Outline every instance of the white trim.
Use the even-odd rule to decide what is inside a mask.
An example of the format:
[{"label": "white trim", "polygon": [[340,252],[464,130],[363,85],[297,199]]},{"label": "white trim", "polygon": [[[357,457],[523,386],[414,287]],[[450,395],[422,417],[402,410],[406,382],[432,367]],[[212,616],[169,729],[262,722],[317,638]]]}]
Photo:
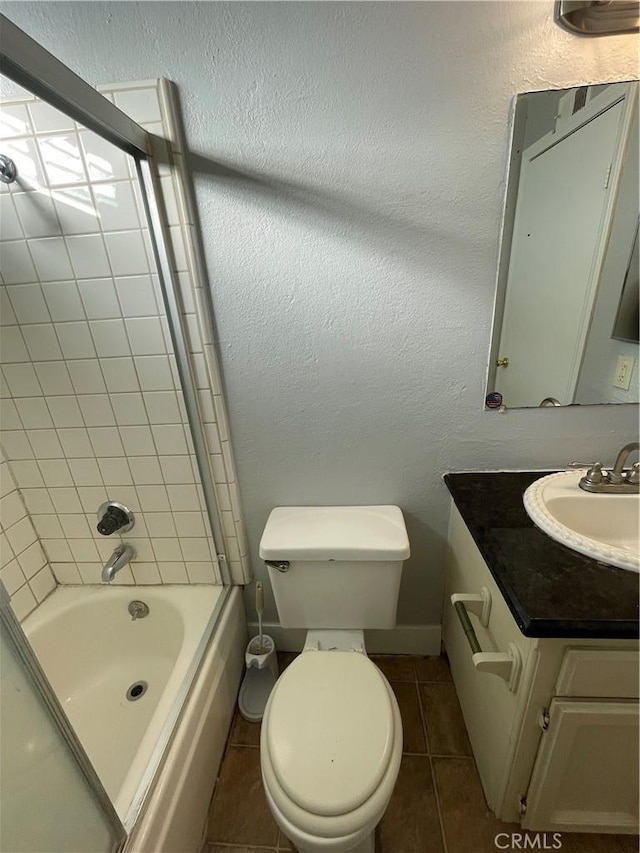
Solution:
[{"label": "white trim", "polygon": [[[405,654],[439,656],[441,648],[441,624],[430,625],[400,625],[388,630],[364,630],[366,650],[370,654]],[[303,629],[286,629],[277,623],[263,623],[263,631],[272,637],[278,650],[285,651],[298,652],[302,650],[307,632]],[[258,622],[248,622],[248,629],[251,636],[258,634]]]},{"label": "white trim", "polygon": [[95,86],[96,90],[100,92],[109,91],[125,91],[137,89],[152,88],[157,88],[159,79],[163,78],[150,78],[145,80],[133,81],[125,81],[110,83],[102,83]]}]

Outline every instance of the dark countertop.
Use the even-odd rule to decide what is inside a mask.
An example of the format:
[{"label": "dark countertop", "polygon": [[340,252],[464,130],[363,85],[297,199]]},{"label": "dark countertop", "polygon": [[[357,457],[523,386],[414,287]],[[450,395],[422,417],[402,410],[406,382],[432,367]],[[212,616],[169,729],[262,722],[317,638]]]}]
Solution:
[{"label": "dark countertop", "polygon": [[445,475],[444,479],[453,499],[522,633],[530,637],[563,637],[605,639],[633,639],[639,637],[639,574],[607,566],[557,543],[535,526],[524,508],[522,494],[531,483],[551,472],[492,472],[488,473],[455,473]]}]

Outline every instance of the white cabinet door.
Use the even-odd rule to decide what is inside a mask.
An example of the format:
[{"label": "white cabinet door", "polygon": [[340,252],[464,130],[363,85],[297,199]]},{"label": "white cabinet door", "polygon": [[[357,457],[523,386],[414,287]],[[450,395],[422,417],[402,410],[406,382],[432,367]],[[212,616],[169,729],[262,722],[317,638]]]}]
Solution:
[{"label": "white cabinet door", "polygon": [[523,828],[541,831],[560,831],[634,833],[638,831],[638,803],[639,797],[638,774],[639,720],[638,703],[633,701],[597,701],[569,699],[553,699],[550,706],[548,727],[543,735],[527,797],[527,810],[522,822]]}]

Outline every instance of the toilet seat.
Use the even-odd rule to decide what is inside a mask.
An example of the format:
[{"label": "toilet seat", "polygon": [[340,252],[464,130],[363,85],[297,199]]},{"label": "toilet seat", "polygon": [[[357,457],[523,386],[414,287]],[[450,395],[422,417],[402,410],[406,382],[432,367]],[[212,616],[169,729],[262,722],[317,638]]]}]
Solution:
[{"label": "toilet seat", "polygon": [[397,777],[402,749],[402,729],[398,706],[390,687],[381,672],[364,654],[350,651],[306,651],[294,660],[276,683],[264,713],[261,737],[261,760],[264,783],[271,801],[281,815],[301,832],[317,838],[336,839],[371,829],[384,812]]},{"label": "toilet seat", "polygon": [[315,652],[301,654],[289,667],[275,686],[267,729],[267,746],[273,771],[282,789],[299,807],[316,814],[330,816],[352,811],[368,799],[378,786],[388,767],[393,740],[393,715],[389,694],[380,672],[365,655],[347,651]]}]

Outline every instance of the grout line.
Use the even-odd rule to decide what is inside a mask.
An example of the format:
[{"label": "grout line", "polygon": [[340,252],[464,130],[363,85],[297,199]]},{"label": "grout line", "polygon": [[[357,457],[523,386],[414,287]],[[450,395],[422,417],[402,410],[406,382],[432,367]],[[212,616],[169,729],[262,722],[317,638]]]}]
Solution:
[{"label": "grout line", "polygon": [[255,845],[238,844],[230,842],[225,842],[207,841],[203,853],[207,853],[213,846],[224,848],[222,849],[237,850],[239,849],[243,851],[249,849],[259,851],[269,851],[269,853],[278,853],[278,848],[273,846]]},{"label": "grout line", "polygon": [[464,754],[433,754],[432,757],[439,759],[451,759],[458,760],[462,759],[466,760],[473,761],[473,756]]},{"label": "grout line", "polygon": [[426,717],[423,710],[419,687],[419,683],[416,679],[415,685],[422,722],[431,774],[437,813],[440,828],[440,832],[443,848],[443,853],[448,853],[448,849],[443,820],[439,796],[433,762],[433,757],[431,754],[426,722]]},{"label": "grout line", "polygon": [[422,723],[425,742],[426,754],[430,756],[431,752],[428,730],[426,722],[426,716],[423,709],[419,686],[419,682],[415,682],[415,686],[418,706]]}]

